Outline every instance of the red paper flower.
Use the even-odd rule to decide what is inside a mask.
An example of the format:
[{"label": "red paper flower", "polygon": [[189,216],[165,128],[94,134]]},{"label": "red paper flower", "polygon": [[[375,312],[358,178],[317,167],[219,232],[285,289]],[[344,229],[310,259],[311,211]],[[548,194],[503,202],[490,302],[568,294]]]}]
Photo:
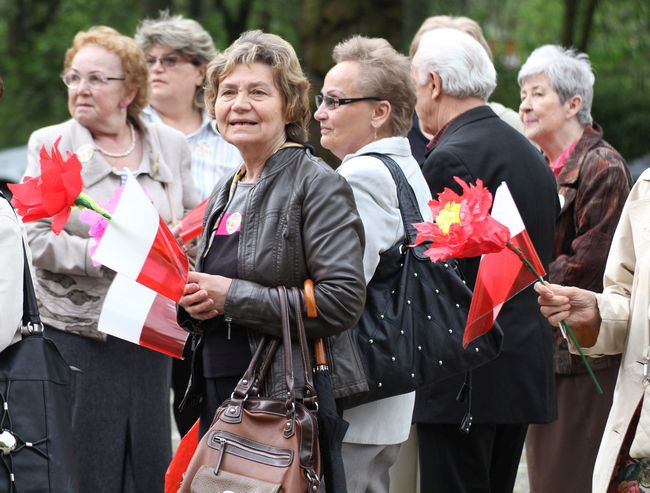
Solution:
[{"label": "red paper flower", "polygon": [[457,176],[453,178],[462,188],[461,196],[447,187],[438,196],[438,200],[432,199],[428,204],[432,212],[434,221],[413,224],[418,232],[416,238],[415,245],[431,242],[430,246],[424,253],[433,261],[445,260],[453,257],[457,258],[474,257],[487,253],[497,252],[503,249],[510,238],[510,234],[508,228],[492,218],[489,212],[492,205],[492,194],[483,186],[483,182],[479,178],[475,185],[469,185]]},{"label": "red paper flower", "polygon": [[72,206],[77,205],[94,210],[110,220],[110,215],[100,207],[88,196],[82,192],[83,183],[81,176],[82,165],[76,155],[68,151],[65,161],[58,148],[61,136],[54,143],[49,156],[44,145],[41,149],[40,156],[41,175],[34,177],[25,177],[21,184],[9,184],[8,187],[13,195],[11,203],[25,222],[52,217],[51,230],[58,235],[63,228],[69,217]]},{"label": "red paper flower", "polygon": [[64,160],[58,148],[61,137],[54,143],[50,156],[43,145],[40,154],[41,175],[36,177],[26,177],[21,184],[8,185],[13,195],[12,204],[22,217],[24,222],[28,222],[44,218],[52,217],[52,229],[57,235],[62,230],[70,214],[70,210],[82,190],[81,164],[75,154],[68,153],[68,157]]}]

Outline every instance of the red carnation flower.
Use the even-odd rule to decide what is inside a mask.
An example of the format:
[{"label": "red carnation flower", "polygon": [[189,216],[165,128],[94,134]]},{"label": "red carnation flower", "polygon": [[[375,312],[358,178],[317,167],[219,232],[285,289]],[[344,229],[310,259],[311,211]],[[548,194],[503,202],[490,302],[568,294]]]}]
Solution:
[{"label": "red carnation flower", "polygon": [[76,155],[68,151],[64,160],[58,148],[61,136],[54,143],[50,156],[43,145],[40,152],[41,175],[34,177],[25,177],[21,184],[9,184],[8,187],[13,195],[11,203],[25,222],[52,217],[51,230],[58,235],[63,228],[69,217],[72,206],[77,205],[94,210],[110,220],[110,215],[95,203],[92,199],[82,192],[83,183],[81,176],[82,165]]},{"label": "red carnation flower", "polygon": [[492,218],[489,212],[492,205],[492,195],[479,178],[475,185],[469,185],[457,176],[453,178],[462,188],[461,196],[447,187],[438,196],[438,200],[433,199],[428,203],[435,221],[413,224],[418,231],[414,245],[431,242],[425,253],[432,261],[437,261],[455,258],[475,257],[487,253],[497,252],[503,249],[511,237],[508,228]]}]

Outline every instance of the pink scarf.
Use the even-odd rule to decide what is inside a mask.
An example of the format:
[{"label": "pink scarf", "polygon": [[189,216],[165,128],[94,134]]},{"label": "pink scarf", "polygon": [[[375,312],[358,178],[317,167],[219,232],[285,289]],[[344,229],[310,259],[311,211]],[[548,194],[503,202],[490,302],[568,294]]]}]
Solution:
[{"label": "pink scarf", "polygon": [[556,177],[560,174],[566,162],[574,150],[578,142],[578,140],[572,144],[565,150],[552,162],[549,165],[552,171]]}]

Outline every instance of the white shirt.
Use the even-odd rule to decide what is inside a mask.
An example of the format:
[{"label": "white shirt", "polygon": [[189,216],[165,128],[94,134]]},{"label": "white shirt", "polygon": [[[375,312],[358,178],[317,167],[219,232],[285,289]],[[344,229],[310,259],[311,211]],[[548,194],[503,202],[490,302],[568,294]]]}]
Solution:
[{"label": "white shirt", "polygon": [[[235,172],[242,165],[243,160],[237,148],[226,141],[217,130],[215,124],[209,118],[204,111],[202,125],[193,133],[184,135],[191,151],[192,159],[191,174],[201,199],[209,197],[216,183],[221,177]],[[153,107],[149,106],[143,110],[143,116],[146,121],[165,124],[165,123]]]},{"label": "white shirt", "polygon": [[[346,156],[337,170],[351,185],[359,213],[364,225],[366,241],[363,261],[366,284],[371,280],[379,262],[380,254],[387,250],[404,237],[404,229],[399,209],[396,186],[388,168],[376,158],[361,154],[372,152],[388,155],[400,166],[415,193],[422,216],[427,222],[433,218],[427,204],[431,197],[429,188],[419,166],[412,155],[408,139],[404,137],[391,137],[372,142],[352,154]],[[369,403],[344,411],[344,419],[351,423],[343,442],[350,443],[384,445],[402,443],[408,438],[415,398],[415,391]]]}]

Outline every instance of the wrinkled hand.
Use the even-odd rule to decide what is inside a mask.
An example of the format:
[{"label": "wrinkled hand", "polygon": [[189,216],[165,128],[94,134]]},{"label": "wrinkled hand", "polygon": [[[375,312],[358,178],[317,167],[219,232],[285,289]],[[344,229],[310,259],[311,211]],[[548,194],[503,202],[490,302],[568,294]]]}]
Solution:
[{"label": "wrinkled hand", "polygon": [[191,317],[200,320],[208,320],[218,315],[223,312],[227,293],[232,280],[226,277],[194,272],[190,272],[187,284],[186,283],[184,294],[179,303],[188,313]]},{"label": "wrinkled hand", "polygon": [[541,312],[553,326],[558,326],[563,319],[567,324],[573,328],[587,329],[597,331],[602,323],[594,292],[574,287],[568,287],[545,282],[535,284],[534,289],[539,294],[538,301]]}]

